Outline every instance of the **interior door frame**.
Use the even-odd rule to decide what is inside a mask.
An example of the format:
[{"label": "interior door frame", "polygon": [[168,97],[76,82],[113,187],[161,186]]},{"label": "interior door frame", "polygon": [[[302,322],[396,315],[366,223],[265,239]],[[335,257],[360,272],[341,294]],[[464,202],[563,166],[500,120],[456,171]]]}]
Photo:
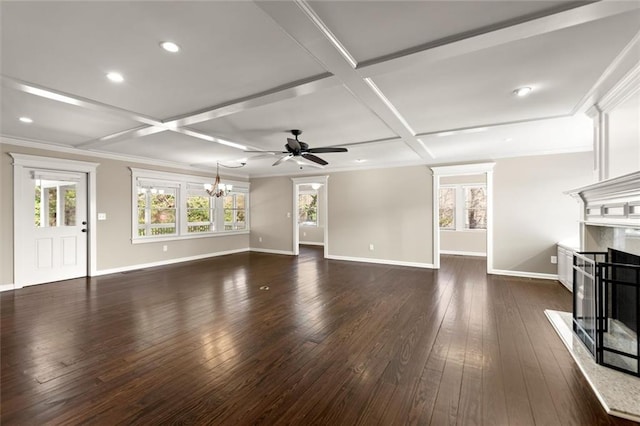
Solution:
[{"label": "interior door frame", "polygon": [[433,175],[433,192],[432,196],[433,212],[433,265],[434,269],[440,269],[440,237],[439,214],[439,200],[440,178],[444,176],[478,175],[485,174],[486,180],[487,214],[486,245],[487,273],[493,273],[493,170],[495,163],[492,162],[488,163],[482,163],[446,166],[434,167],[430,167]]},{"label": "interior door frame", "polygon": [[88,236],[87,257],[88,261],[87,270],[87,276],[97,275],[97,239],[95,223],[97,216],[96,189],[96,171],[99,163],[31,155],[18,153],[8,153],[13,159],[13,219],[14,241],[13,253],[14,259],[14,290],[25,286],[24,267],[21,254],[24,247],[19,231],[24,224],[25,218],[21,214],[22,196],[29,196],[33,194],[23,194],[22,187],[25,168],[32,168],[64,172],[87,173],[87,223]]},{"label": "interior door frame", "polygon": [[304,184],[319,183],[322,185],[318,190],[318,192],[322,192],[322,199],[325,201],[319,206],[324,220],[324,233],[323,237],[324,249],[324,257],[328,257],[329,245],[328,228],[329,224],[328,215],[328,175],[324,175],[322,176],[312,176],[297,178],[291,178],[293,182],[293,208],[292,213],[293,233],[292,250],[294,255],[299,255],[299,226],[297,218],[299,193],[299,185]]}]

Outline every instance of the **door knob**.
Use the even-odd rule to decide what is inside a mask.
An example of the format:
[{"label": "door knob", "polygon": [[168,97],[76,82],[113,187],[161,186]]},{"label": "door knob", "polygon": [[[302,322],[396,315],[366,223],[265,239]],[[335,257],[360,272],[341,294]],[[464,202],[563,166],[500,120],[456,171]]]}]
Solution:
[{"label": "door knob", "polygon": [[84,221],[83,220],[82,225],[86,225],[87,223],[88,222]]},{"label": "door knob", "polygon": [[87,231],[87,229],[82,229],[81,231],[86,233]]}]

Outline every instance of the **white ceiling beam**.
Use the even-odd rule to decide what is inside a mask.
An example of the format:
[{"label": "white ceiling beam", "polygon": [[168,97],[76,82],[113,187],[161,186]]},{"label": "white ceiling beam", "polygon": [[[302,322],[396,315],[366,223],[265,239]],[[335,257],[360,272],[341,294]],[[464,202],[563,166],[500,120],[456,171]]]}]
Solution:
[{"label": "white ceiling beam", "polygon": [[424,160],[433,160],[423,143],[415,138],[415,133],[401,115],[389,101],[370,80],[365,80],[354,68],[355,60],[304,0],[296,0],[292,2],[277,1],[273,2],[267,2],[255,1],[256,5],[272,18],[287,34],[311,55],[329,72],[339,79],[345,87],[358,100],[371,111]]},{"label": "white ceiling beam", "polygon": [[325,73],[305,80],[295,82],[236,100],[227,103],[177,117],[165,121],[165,124],[177,127],[187,126],[241,112],[254,108],[297,97],[317,92],[321,90],[334,87],[339,85],[340,81],[329,73]]},{"label": "white ceiling beam", "polygon": [[619,14],[640,9],[640,1],[600,1],[503,28],[493,30],[489,29],[484,33],[453,41],[447,40],[426,45],[408,53],[399,53],[395,56],[387,56],[358,64],[357,69],[363,77],[372,77],[401,70],[410,67],[422,66],[446,59],[467,54],[489,48],[587,23]]},{"label": "white ceiling beam", "polygon": [[[105,136],[97,139],[84,142],[76,146],[87,148],[95,148],[133,138],[145,136],[165,131],[174,131],[193,136],[193,130],[181,131],[183,127],[219,118],[269,104],[309,94],[340,85],[340,81],[329,73],[325,73],[305,80],[298,81],[263,92],[226,103],[218,106],[214,106],[178,117],[162,121],[158,120],[162,125],[162,127],[157,126],[131,129]],[[210,140],[201,136],[196,136],[202,139]],[[219,139],[213,136],[212,139]]]},{"label": "white ceiling beam", "polygon": [[145,126],[126,130],[105,136],[100,138],[87,141],[75,145],[76,148],[95,149],[126,140],[136,138],[142,137],[166,131],[168,129],[158,126]]},{"label": "white ceiling beam", "polygon": [[9,77],[0,75],[3,87],[14,89],[25,93],[76,106],[86,109],[118,116],[124,118],[144,124],[155,126],[164,126],[161,121],[148,116],[130,111],[110,105],[62,92]]}]

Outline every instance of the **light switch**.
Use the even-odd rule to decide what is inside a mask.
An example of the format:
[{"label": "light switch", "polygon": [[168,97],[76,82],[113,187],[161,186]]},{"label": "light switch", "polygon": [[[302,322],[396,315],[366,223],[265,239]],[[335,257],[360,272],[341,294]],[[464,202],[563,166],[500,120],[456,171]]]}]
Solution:
[{"label": "light switch", "polygon": [[106,213],[98,213],[98,220],[106,220],[107,218],[107,217]]}]

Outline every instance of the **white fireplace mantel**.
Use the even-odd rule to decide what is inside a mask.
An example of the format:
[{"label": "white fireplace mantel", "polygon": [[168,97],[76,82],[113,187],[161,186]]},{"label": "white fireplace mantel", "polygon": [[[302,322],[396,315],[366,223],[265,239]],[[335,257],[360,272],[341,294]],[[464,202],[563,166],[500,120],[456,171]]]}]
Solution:
[{"label": "white fireplace mantel", "polygon": [[628,174],[565,192],[568,194],[578,198],[583,202],[583,213],[582,222],[587,225],[640,228],[640,171]]}]

